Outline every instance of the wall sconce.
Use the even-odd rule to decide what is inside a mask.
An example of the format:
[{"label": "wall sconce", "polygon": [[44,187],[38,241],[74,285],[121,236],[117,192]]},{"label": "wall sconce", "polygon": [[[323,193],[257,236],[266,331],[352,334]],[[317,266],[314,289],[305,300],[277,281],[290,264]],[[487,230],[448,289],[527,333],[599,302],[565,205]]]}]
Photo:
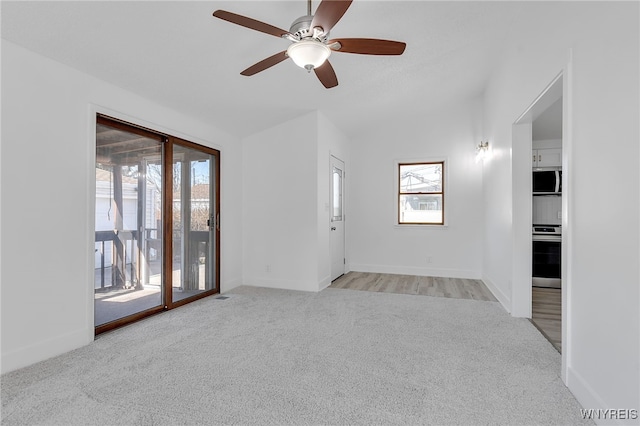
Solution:
[{"label": "wall sconce", "polygon": [[476,157],[479,161],[487,157],[489,149],[489,143],[490,142],[486,141],[485,142],[481,141],[476,147]]}]

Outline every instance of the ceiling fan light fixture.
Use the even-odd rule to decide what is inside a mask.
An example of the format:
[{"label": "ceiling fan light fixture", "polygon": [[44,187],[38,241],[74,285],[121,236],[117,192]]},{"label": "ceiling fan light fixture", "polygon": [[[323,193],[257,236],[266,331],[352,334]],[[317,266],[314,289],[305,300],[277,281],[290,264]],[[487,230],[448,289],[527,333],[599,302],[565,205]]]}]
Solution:
[{"label": "ceiling fan light fixture", "polygon": [[331,63],[327,60],[333,51],[345,53],[367,55],[400,55],[405,51],[406,43],[397,41],[367,38],[355,38],[329,39],[329,33],[342,17],[350,6],[353,0],[321,0],[312,16],[311,0],[307,0],[307,14],[295,20],[288,31],[251,18],[222,10],[216,10],[212,16],[246,28],[280,38],[288,40],[292,43],[288,48],[260,61],[241,72],[242,76],[251,76],[270,68],[290,58],[300,67],[306,69],[309,73],[312,69],[316,76],[325,88],[329,89],[338,86],[337,77]]},{"label": "ceiling fan light fixture", "polygon": [[309,72],[315,68],[319,67],[327,60],[331,53],[331,49],[324,43],[312,39],[308,40],[302,40],[290,45],[287,50],[287,54],[299,67],[307,69]]}]

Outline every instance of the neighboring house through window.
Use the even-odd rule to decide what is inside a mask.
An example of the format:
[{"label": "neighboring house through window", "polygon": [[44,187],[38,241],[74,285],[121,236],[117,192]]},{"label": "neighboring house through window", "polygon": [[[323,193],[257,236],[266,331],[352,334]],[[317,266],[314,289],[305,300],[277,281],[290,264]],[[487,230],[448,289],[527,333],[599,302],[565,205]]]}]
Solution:
[{"label": "neighboring house through window", "polygon": [[398,176],[398,224],[419,225],[444,225],[444,161],[436,161],[432,162],[399,162],[397,170]]}]

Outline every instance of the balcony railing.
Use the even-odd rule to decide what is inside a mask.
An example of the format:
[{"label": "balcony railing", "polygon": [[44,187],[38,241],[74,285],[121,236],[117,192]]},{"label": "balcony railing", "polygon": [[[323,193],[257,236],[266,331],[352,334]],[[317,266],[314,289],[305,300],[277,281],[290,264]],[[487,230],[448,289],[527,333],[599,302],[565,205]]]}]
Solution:
[{"label": "balcony railing", "polygon": [[[96,291],[106,291],[118,288],[140,288],[142,284],[148,284],[153,257],[151,251],[161,252],[162,248],[161,240],[153,237],[157,236],[157,228],[146,228],[144,232],[144,241],[140,242],[138,237],[139,232],[135,230],[108,230],[95,232],[95,243],[99,246],[95,249],[100,255],[99,274],[97,272],[95,285]],[[110,250],[106,248],[111,244]],[[107,256],[109,251],[111,255]]]}]

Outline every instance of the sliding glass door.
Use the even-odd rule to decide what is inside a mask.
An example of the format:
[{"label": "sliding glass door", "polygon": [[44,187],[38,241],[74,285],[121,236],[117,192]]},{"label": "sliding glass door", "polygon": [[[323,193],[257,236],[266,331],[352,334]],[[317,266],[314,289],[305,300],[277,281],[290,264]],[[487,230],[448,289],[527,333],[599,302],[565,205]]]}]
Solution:
[{"label": "sliding glass door", "polygon": [[99,326],[147,311],[160,311],[163,305],[163,277],[162,222],[161,207],[163,192],[163,137],[135,128],[130,128],[99,118],[96,127],[96,171],[95,226],[95,269],[94,280],[95,302],[95,325]]},{"label": "sliding glass door", "polygon": [[96,161],[94,305],[96,334],[161,311],[219,292],[219,152],[178,138],[141,128],[106,117],[98,116],[96,126]]},{"label": "sliding glass door", "polygon": [[171,208],[172,230],[172,303],[176,304],[182,300],[199,294],[217,290],[217,241],[218,221],[216,205],[216,173],[217,165],[215,153],[206,151],[201,148],[196,149],[183,141],[174,141],[172,153],[173,197]]}]

